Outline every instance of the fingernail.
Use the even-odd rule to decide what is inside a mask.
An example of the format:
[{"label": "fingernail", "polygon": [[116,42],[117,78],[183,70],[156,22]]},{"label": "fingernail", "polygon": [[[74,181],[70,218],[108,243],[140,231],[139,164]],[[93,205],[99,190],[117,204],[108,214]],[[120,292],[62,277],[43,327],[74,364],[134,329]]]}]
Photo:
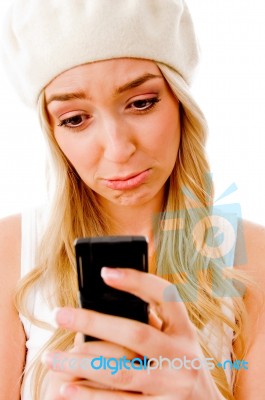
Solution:
[{"label": "fingernail", "polygon": [[71,384],[65,384],[61,386],[60,390],[60,394],[64,396],[71,396],[76,394],[78,389],[77,386],[75,386]]},{"label": "fingernail", "polygon": [[58,364],[58,360],[60,356],[60,352],[53,352],[45,351],[41,356],[41,361],[42,363],[54,368],[55,366],[55,360]]},{"label": "fingernail", "polygon": [[73,321],[74,316],[73,311],[72,309],[68,308],[60,308],[56,307],[52,312],[52,325],[56,327],[56,328],[61,327],[70,327]]},{"label": "fingernail", "polygon": [[103,267],[101,270],[101,277],[104,279],[118,280],[122,278],[123,276],[123,272],[121,269],[113,268]]},{"label": "fingernail", "polygon": [[80,346],[76,345],[68,351],[71,353],[80,353],[81,351],[81,350]]},{"label": "fingernail", "polygon": [[55,371],[64,371],[66,367],[65,366],[65,362],[67,361],[67,357],[66,359],[65,354],[59,351],[53,351],[51,352],[47,351],[43,353],[41,357],[41,362],[50,368]]},{"label": "fingernail", "polygon": [[53,354],[49,352],[44,352],[41,356],[41,362],[44,364],[51,365],[52,363],[53,358]]}]

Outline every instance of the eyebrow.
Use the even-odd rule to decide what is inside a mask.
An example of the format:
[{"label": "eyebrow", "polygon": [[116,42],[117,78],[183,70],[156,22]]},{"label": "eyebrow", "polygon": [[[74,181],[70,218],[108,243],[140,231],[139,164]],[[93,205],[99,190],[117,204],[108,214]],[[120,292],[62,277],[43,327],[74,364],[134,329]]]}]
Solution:
[{"label": "eyebrow", "polygon": [[144,74],[144,75],[137,78],[132,81],[121,86],[115,90],[115,95],[118,95],[124,92],[133,88],[135,88],[143,84],[149,80],[157,78],[163,79],[161,75],[156,75],[149,73]]},{"label": "eyebrow", "polygon": [[[143,75],[139,77],[138,77],[132,81],[125,84],[117,88],[114,92],[114,96],[116,96],[125,92],[133,88],[139,87],[140,86],[149,80],[157,78],[163,79],[161,75],[156,75],[149,73],[147,73]],[[82,91],[67,93],[59,94],[55,94],[51,96],[51,97],[47,99],[47,107],[51,102],[56,101],[60,101],[62,102],[71,100],[75,99],[79,99],[83,100],[85,99],[89,99],[89,98],[86,93]]]},{"label": "eyebrow", "polygon": [[76,99],[82,99],[80,100],[86,99],[88,98],[84,91],[80,91],[79,92],[75,92],[59,94],[55,94],[48,98],[46,102],[47,106],[52,102],[55,101],[60,101],[62,102],[71,100]]}]

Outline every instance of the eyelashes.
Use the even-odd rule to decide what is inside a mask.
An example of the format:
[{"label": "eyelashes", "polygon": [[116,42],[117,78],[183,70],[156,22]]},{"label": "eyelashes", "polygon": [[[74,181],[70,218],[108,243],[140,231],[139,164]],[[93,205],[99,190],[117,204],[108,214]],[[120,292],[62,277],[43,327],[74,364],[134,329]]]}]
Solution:
[{"label": "eyelashes", "polygon": [[64,126],[71,129],[79,127],[83,125],[86,120],[90,118],[90,116],[85,114],[79,114],[65,119],[60,122],[57,126],[61,127]]},{"label": "eyelashes", "polygon": [[128,108],[134,109],[134,110],[142,112],[151,110],[161,99],[158,97],[152,97],[154,98],[149,98],[145,99],[137,100],[133,102],[128,105]]},{"label": "eyelashes", "polygon": [[[145,114],[152,110],[161,100],[157,95],[155,97],[144,99],[135,100],[126,106],[126,110],[132,110],[133,113],[140,114]],[[67,118],[61,120],[57,126],[75,130],[80,130],[87,125],[88,120],[91,119],[91,115],[82,113],[83,114],[77,114]]]}]

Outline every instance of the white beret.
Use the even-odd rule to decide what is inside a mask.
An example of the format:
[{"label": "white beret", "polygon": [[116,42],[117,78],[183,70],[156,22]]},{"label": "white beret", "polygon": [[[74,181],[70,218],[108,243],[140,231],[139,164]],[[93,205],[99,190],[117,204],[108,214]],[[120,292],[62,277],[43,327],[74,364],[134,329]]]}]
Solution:
[{"label": "white beret", "polygon": [[183,0],[14,0],[5,19],[4,24],[2,52],[7,71],[22,100],[29,105],[36,105],[41,90],[60,73],[78,65],[103,60],[126,57],[148,59],[163,63],[174,69],[189,84],[198,61],[198,49],[192,21],[187,6]]}]

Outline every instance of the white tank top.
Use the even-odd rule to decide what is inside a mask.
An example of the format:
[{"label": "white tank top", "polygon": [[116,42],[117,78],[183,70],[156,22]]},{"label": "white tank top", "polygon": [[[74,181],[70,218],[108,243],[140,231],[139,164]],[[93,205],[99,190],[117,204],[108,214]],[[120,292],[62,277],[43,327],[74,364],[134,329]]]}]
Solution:
[{"label": "white tank top", "polygon": [[[36,250],[41,238],[43,232],[45,228],[45,223],[47,219],[47,211],[44,209],[31,209],[23,211],[22,216],[22,232],[21,255],[21,278],[29,272],[35,267]],[[52,335],[53,331],[47,330],[36,326],[29,321],[24,316],[20,315],[27,339],[26,342],[27,353],[25,371],[30,362]],[[230,360],[231,356],[228,344],[224,337],[217,336],[214,328],[209,322],[203,329],[207,344],[216,358],[222,362],[226,360]],[[40,291],[36,290],[32,292],[28,302],[31,311],[38,319],[48,323],[51,322],[51,310],[47,302],[41,295]],[[21,400],[34,400],[30,391],[30,386],[31,374],[28,374],[24,379],[21,392]],[[233,336],[233,332],[225,325],[225,330],[231,344]],[[225,372],[229,383],[231,382],[231,372],[229,368],[225,368]],[[233,320],[233,315],[226,308],[225,313]]]}]

